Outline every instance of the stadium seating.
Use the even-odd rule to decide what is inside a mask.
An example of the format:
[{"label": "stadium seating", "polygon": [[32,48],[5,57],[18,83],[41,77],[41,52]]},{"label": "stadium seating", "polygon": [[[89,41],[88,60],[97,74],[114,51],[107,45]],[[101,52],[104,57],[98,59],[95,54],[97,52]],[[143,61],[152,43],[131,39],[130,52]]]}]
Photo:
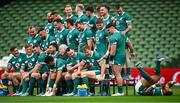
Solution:
[{"label": "stadium seating", "polygon": [[[130,38],[134,44],[138,59],[139,59],[145,62],[145,67],[152,67],[155,65],[153,61],[153,57],[157,54],[165,54],[170,57],[174,57],[176,58],[178,54],[180,54],[180,24],[179,25],[180,17],[180,10],[179,6],[180,4],[180,0],[172,0],[174,1],[169,0],[163,1],[165,0],[148,0],[150,1],[142,0],[121,0],[121,2],[118,0],[80,0],[79,3],[84,3],[86,6],[90,4],[94,7],[98,5],[104,4],[108,4],[112,9],[110,10],[111,14],[115,14],[114,11],[114,6],[118,3],[122,4],[127,12],[132,16],[133,20],[133,28],[130,34]],[[0,39],[1,37],[0,44],[0,57],[2,57],[9,54],[9,47],[15,45],[21,48],[25,44],[27,36],[27,29],[30,24],[34,25],[39,28],[39,27],[43,27],[46,21],[46,16],[47,12],[51,11],[55,11],[64,16],[64,4],[72,4],[73,8],[77,2],[76,0],[69,1],[65,0],[16,0],[7,4],[0,8]],[[132,62],[132,67],[134,64]]]}]

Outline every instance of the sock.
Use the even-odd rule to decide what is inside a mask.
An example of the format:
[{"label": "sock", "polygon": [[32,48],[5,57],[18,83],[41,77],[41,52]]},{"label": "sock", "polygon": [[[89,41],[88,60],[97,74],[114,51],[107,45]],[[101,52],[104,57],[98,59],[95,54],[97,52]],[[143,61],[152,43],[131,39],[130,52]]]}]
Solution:
[{"label": "sock", "polygon": [[18,89],[19,94],[22,90],[22,85],[20,85]]},{"label": "sock", "polygon": [[47,79],[43,80],[42,78],[42,82],[41,86],[42,84],[41,91],[43,93],[45,93],[46,89]]},{"label": "sock", "polygon": [[8,79],[2,79],[2,81],[3,85],[8,86]]},{"label": "sock", "polygon": [[41,79],[39,79],[40,92],[41,93],[45,93],[46,87],[46,78],[45,80]]},{"label": "sock", "polygon": [[23,79],[22,86],[22,93],[25,93],[27,89],[27,84],[25,80],[26,79]]},{"label": "sock", "polygon": [[74,84],[73,93],[75,93],[76,95],[77,91],[77,86],[78,86],[80,82],[80,78],[75,78],[73,81]]},{"label": "sock", "polygon": [[49,87],[52,88],[53,88],[54,82],[55,84],[55,79],[50,79],[50,82]]},{"label": "sock", "polygon": [[90,86],[89,84],[90,93],[94,93],[95,95],[95,86],[96,85],[92,84]]},{"label": "sock", "polygon": [[31,94],[33,93],[33,91],[35,84],[36,79],[34,77],[30,77],[30,83],[28,93]]},{"label": "sock", "polygon": [[113,73],[112,67],[110,67],[109,70],[109,74],[112,75]]},{"label": "sock", "polygon": [[119,85],[117,86],[118,90],[119,93],[123,93],[123,90],[122,85]]},{"label": "sock", "polygon": [[143,78],[147,80],[151,80],[151,78],[149,74],[145,72],[142,68],[138,68],[138,69],[140,72]]},{"label": "sock", "polygon": [[157,61],[156,64],[155,73],[156,75],[160,75],[160,61]]},{"label": "sock", "polygon": [[125,76],[125,72],[123,67],[121,71],[121,76],[124,77]]},{"label": "sock", "polygon": [[14,88],[16,92],[17,93],[19,89],[19,86],[18,85],[14,85]]},{"label": "sock", "polygon": [[67,87],[68,94],[69,92],[70,94],[73,90],[73,85],[71,81],[72,80],[65,80]]},{"label": "sock", "polygon": [[128,67],[126,68],[127,72],[126,74],[129,76],[130,74],[130,69],[132,68]]}]

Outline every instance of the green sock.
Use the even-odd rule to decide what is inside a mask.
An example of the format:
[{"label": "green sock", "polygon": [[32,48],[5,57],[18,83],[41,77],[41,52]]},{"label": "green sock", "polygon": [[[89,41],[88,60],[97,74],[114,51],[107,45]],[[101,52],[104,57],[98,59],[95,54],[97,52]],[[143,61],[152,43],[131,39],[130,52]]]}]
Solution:
[{"label": "green sock", "polygon": [[22,84],[23,90],[22,88],[22,93],[25,93],[27,89],[27,84],[24,78]]},{"label": "green sock", "polygon": [[149,74],[145,72],[142,68],[138,68],[138,69],[140,72],[143,78],[147,80],[151,80],[151,78]]},{"label": "green sock", "polygon": [[2,81],[3,85],[8,86],[8,79],[2,79]]},{"label": "green sock", "polygon": [[110,67],[109,70],[109,74],[112,75],[113,73],[112,67]]},{"label": "green sock", "polygon": [[89,79],[87,77],[83,77],[82,80],[82,82],[88,86],[89,84]]},{"label": "green sock", "polygon": [[41,91],[43,93],[45,93],[46,89],[47,79],[43,80],[42,78],[42,82],[41,86],[42,84]]},{"label": "green sock", "polygon": [[30,95],[33,91],[35,84],[36,79],[34,77],[30,77],[30,83],[28,92]]},{"label": "green sock", "polygon": [[130,69],[132,68],[128,67],[126,68],[127,72],[127,73],[125,74],[130,75]]},{"label": "green sock", "polygon": [[74,84],[73,93],[75,93],[76,95],[77,91],[77,86],[78,86],[80,82],[80,78],[75,78],[73,81]]},{"label": "green sock", "polygon": [[119,93],[123,93],[123,89],[122,85],[119,85],[117,86],[118,90]]},{"label": "green sock", "polygon": [[90,86],[89,84],[90,92],[91,93],[95,93],[95,86],[96,85],[92,84]]},{"label": "green sock", "polygon": [[14,88],[17,93],[19,89],[19,86],[18,85],[14,85]]},{"label": "green sock", "polygon": [[157,61],[156,64],[155,73],[156,75],[160,75],[160,61]]},{"label": "green sock", "polygon": [[121,72],[121,76],[124,77],[125,75],[124,68],[122,68]]},{"label": "green sock", "polygon": [[20,85],[18,89],[19,94],[22,90],[22,85]]},{"label": "green sock", "polygon": [[53,88],[54,82],[55,84],[55,79],[50,79],[50,82],[49,87],[52,88]]},{"label": "green sock", "polygon": [[71,80],[65,80],[67,87],[68,94],[69,92],[70,94],[73,90],[73,86],[71,82]]}]

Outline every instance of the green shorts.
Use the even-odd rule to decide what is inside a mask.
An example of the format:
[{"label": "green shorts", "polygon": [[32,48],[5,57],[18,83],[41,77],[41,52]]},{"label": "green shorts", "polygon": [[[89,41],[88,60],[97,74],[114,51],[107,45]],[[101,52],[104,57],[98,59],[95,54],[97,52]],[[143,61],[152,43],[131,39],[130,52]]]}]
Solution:
[{"label": "green shorts", "polygon": [[47,65],[46,64],[42,64],[42,67],[39,72],[41,74],[45,73],[49,73],[49,69]]},{"label": "green shorts", "polygon": [[113,59],[112,64],[117,65],[121,65],[126,64],[126,56],[124,55],[119,55],[117,56]]}]

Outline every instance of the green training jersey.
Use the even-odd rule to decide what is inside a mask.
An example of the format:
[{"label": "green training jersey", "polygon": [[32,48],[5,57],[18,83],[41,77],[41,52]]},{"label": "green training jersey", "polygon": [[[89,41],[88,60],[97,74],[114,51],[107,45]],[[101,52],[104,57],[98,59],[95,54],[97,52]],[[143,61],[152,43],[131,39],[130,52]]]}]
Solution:
[{"label": "green training jersey", "polygon": [[81,32],[80,32],[78,36],[79,46],[77,47],[79,47],[78,51],[83,52],[83,49],[85,45],[88,45],[88,40],[93,39],[93,35],[91,30],[86,28]]},{"label": "green training jersey", "polygon": [[154,88],[153,89],[153,96],[162,96],[163,94],[163,92],[162,87],[156,87]]},{"label": "green training jersey", "polygon": [[66,66],[65,61],[59,58],[57,59],[55,59],[55,64],[53,66],[49,66],[50,70],[50,72],[52,72],[63,71],[63,70],[65,67]]},{"label": "green training jersey", "polygon": [[86,55],[84,61],[92,66],[90,67],[86,68],[89,70],[100,70],[99,62],[102,60],[100,54],[99,56],[99,52],[98,54],[95,50],[92,55],[92,56],[89,57],[87,56]]},{"label": "green training jersey", "polygon": [[102,16],[103,22],[105,26],[112,22],[112,18],[114,18],[110,15],[109,14],[107,18],[103,18]]},{"label": "green training jersey", "polygon": [[39,71],[41,74],[46,73],[48,73],[49,72],[48,65],[44,62],[47,55],[45,52],[42,52],[38,57],[37,64],[41,64],[42,66],[40,70]]},{"label": "green training jersey", "polygon": [[93,34],[95,35],[97,30],[96,23],[96,21],[98,17],[95,15],[91,17],[88,22],[88,25],[91,29]]},{"label": "green training jersey", "polygon": [[128,23],[131,23],[132,19],[128,14],[129,13],[123,12],[122,15],[116,15],[115,18],[116,29],[119,31],[123,31],[128,27]]},{"label": "green training jersey", "polygon": [[47,40],[42,40],[41,45],[40,43],[41,49],[41,50],[45,51],[49,46],[50,44],[55,43],[56,43],[55,40],[56,39],[52,36],[48,35],[46,39]]},{"label": "green training jersey", "polygon": [[54,36],[54,22],[50,22],[52,23],[47,23],[45,27],[46,33],[49,35]]},{"label": "green training jersey", "polygon": [[78,50],[78,39],[79,31],[75,28],[71,30],[70,30],[67,36],[67,46],[77,52]]},{"label": "green training jersey", "polygon": [[64,25],[67,19],[72,19],[74,22],[75,23],[77,19],[77,16],[73,15],[72,15],[69,17],[65,16],[67,17],[63,17],[62,21]]},{"label": "green training jersey", "polygon": [[[120,34],[121,33],[117,31],[113,33],[110,37],[110,45],[116,45],[116,53],[114,57],[114,61],[119,61],[120,57],[122,59],[121,57],[123,57],[123,60],[125,56],[125,40],[126,42],[125,36]],[[123,61],[124,63],[124,59]]]},{"label": "green training jersey", "polygon": [[69,30],[68,32],[68,29],[64,28],[60,31],[58,29],[58,31],[55,35],[56,43],[59,47],[61,44],[68,44],[66,42],[66,38],[68,34]]},{"label": "green training jersey", "polygon": [[20,53],[18,57],[13,56],[9,61],[8,63],[8,67],[11,67],[11,70],[15,70],[16,72],[20,72],[21,67],[24,62],[26,59],[26,55],[24,53]]},{"label": "green training jersey", "polygon": [[52,58],[60,58],[60,55],[58,51],[56,51],[54,54],[51,53],[47,55],[54,57]]},{"label": "green training jersey", "polygon": [[24,64],[23,62],[24,67],[24,71],[27,72],[31,71],[35,66],[36,64],[37,58],[38,60],[38,55],[34,54],[33,54],[30,56],[26,55],[26,58]]},{"label": "green training jersey", "polygon": [[95,38],[96,36],[96,51],[102,56],[104,56],[107,51],[108,47],[108,31],[104,28],[101,30],[97,30],[96,34]]},{"label": "green training jersey", "polygon": [[84,59],[85,59],[85,54],[81,52],[77,52],[75,57],[71,57],[73,58],[69,57],[67,60],[67,66],[74,66],[80,62]]},{"label": "green training jersey", "polygon": [[33,46],[36,44],[40,44],[41,42],[41,37],[37,34],[33,37],[28,37],[27,39],[27,43]]},{"label": "green training jersey", "polygon": [[89,19],[86,15],[82,15],[78,17],[76,21],[77,22],[88,23]]}]

